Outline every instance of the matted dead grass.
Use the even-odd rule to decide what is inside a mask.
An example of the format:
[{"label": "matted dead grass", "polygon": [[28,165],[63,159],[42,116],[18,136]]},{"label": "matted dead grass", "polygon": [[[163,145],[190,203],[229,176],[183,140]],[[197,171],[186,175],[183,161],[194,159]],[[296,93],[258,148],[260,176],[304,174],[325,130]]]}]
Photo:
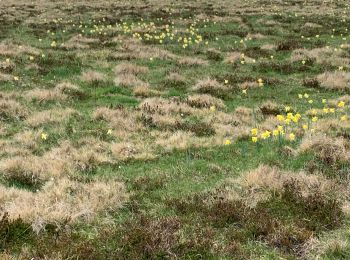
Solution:
[{"label": "matted dead grass", "polygon": [[77,35],[75,36],[74,36],[60,46],[62,48],[67,50],[82,49],[88,49],[90,48],[90,44],[95,44],[99,42],[99,40],[94,38],[88,38],[81,35]]},{"label": "matted dead grass", "polygon": [[27,108],[16,101],[9,99],[0,99],[0,115],[2,119],[11,119],[9,120],[18,119],[24,119],[27,115],[28,117],[29,112]]},{"label": "matted dead grass", "polygon": [[106,75],[100,72],[95,71],[91,70],[86,70],[88,71],[84,71],[80,77],[80,78],[83,82],[94,83],[102,83],[107,81],[107,79]]},{"label": "matted dead grass", "polygon": [[66,178],[61,178],[48,181],[38,192],[32,192],[16,188],[11,188],[0,185],[0,200],[2,204],[1,212],[8,212],[10,219],[15,219],[20,218],[27,222],[31,223],[34,231],[39,232],[45,228],[46,224],[52,223],[57,225],[77,222],[78,220],[90,221],[94,219],[98,214],[109,209],[118,209],[127,200],[128,196],[123,183],[116,181],[109,180],[108,182],[100,181],[95,181],[88,183],[77,182]]},{"label": "matted dead grass", "polygon": [[80,114],[77,110],[70,108],[66,108],[64,109],[54,109],[36,112],[31,114],[25,121],[28,125],[32,127],[36,127],[40,126],[44,124],[54,124],[66,122],[73,116],[76,116]]},{"label": "matted dead grass", "polygon": [[178,64],[184,66],[204,66],[209,64],[209,62],[205,60],[195,57],[183,57],[178,60]]},{"label": "matted dead grass", "polygon": [[0,55],[11,57],[19,56],[23,54],[26,54],[36,56],[40,55],[40,53],[41,53],[39,49],[29,46],[25,45],[18,45],[12,42],[10,42],[4,41],[0,43]]},{"label": "matted dead grass", "polygon": [[142,42],[134,38],[129,38],[125,36],[118,36],[111,40],[113,42],[120,43],[121,45],[116,52],[110,54],[111,59],[120,60],[124,60],[147,59],[154,58],[165,60],[177,60],[178,56],[168,51],[155,46],[150,46],[142,44]]},{"label": "matted dead grass", "polygon": [[329,137],[323,134],[318,134],[316,135],[308,135],[303,138],[298,150],[299,153],[307,152],[311,152],[315,154],[321,160],[329,165],[334,165],[334,164],[343,162],[344,163],[349,161],[350,157],[350,143],[344,138],[335,138]]},{"label": "matted dead grass", "polygon": [[320,48],[315,48],[310,50],[306,49],[297,49],[293,51],[292,52],[291,57],[291,61],[294,62],[309,61],[313,61],[319,64],[325,65],[338,66],[349,66],[350,64],[350,60],[347,56],[345,51],[341,49],[337,49],[336,51],[331,48],[324,47]]},{"label": "matted dead grass", "polygon": [[336,71],[334,72],[326,72],[317,76],[317,81],[319,82],[320,86],[327,89],[336,90],[350,90],[350,72]]},{"label": "matted dead grass", "polygon": [[212,107],[220,109],[225,109],[226,107],[225,103],[220,99],[210,95],[206,94],[195,94],[188,96],[186,101],[190,106],[198,108],[210,108]]},{"label": "matted dead grass", "polygon": [[313,175],[302,172],[283,171],[276,167],[272,167],[264,165],[260,165],[259,167],[247,172],[237,179],[229,179],[228,183],[232,185],[221,195],[230,200],[242,200],[248,207],[253,208],[263,201],[268,201],[275,192],[280,192],[285,188],[285,184],[293,181],[298,183],[301,194],[304,197],[308,197],[316,188],[321,196],[327,196],[327,194],[333,194],[334,190],[340,188],[336,183],[320,175]]},{"label": "matted dead grass", "polygon": [[207,77],[209,78],[201,79],[203,80],[198,80],[197,82],[192,88],[193,91],[198,92],[204,94],[210,94],[214,96],[222,95],[228,91],[228,87],[222,84],[220,84],[217,80]]},{"label": "matted dead grass", "polygon": [[25,92],[23,95],[27,100],[32,101],[42,102],[57,101],[62,101],[68,98],[68,96],[60,92],[55,89],[46,89],[36,88]]},{"label": "matted dead grass", "polygon": [[[73,176],[77,171],[86,172],[94,170],[97,166],[102,164],[111,163],[111,161],[107,154],[109,150],[107,144],[97,140],[85,139],[85,144],[83,139],[81,145],[73,145],[68,141],[63,141],[57,146],[46,152],[42,156],[34,155],[29,153],[10,157],[0,160],[0,169],[3,176],[7,179],[30,185],[40,185],[53,178],[57,178],[65,176]],[[23,147],[23,141],[16,144],[18,148]],[[9,148],[17,143],[7,143]],[[32,149],[34,147],[28,147]],[[33,144],[35,147],[36,143]]]}]

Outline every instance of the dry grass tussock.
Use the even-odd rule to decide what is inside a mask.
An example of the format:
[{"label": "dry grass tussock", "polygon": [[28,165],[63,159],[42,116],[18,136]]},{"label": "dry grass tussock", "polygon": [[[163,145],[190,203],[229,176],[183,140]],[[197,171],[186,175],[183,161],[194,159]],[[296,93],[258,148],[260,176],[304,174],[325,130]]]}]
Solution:
[{"label": "dry grass tussock", "polygon": [[326,72],[317,76],[317,81],[319,82],[320,86],[327,89],[336,90],[350,90],[350,73],[348,72],[336,71],[334,72]]},{"label": "dry grass tussock", "polygon": [[4,42],[0,43],[0,55],[6,56],[9,57],[14,57],[19,56],[23,54],[31,55],[36,56],[40,55],[40,50],[30,46],[23,45],[19,45],[9,42]]},{"label": "dry grass tussock", "polygon": [[262,50],[273,51],[277,49],[277,46],[273,44],[265,44],[261,46],[260,49]]},{"label": "dry grass tussock", "polygon": [[303,60],[308,61],[308,60],[313,61],[314,61],[319,64],[327,65],[328,64],[334,66],[349,66],[350,64],[350,60],[349,58],[345,58],[346,54],[343,50],[339,49],[340,50],[335,51],[331,48],[321,47],[323,48],[317,48],[309,50],[307,49],[297,49],[292,52],[291,57],[291,61],[294,62],[299,62]]},{"label": "dry grass tussock", "polygon": [[187,66],[202,66],[207,65],[210,63],[207,61],[199,58],[193,57],[183,57],[178,60],[178,64],[180,65]]},{"label": "dry grass tussock", "polygon": [[322,28],[322,26],[318,24],[309,22],[307,22],[301,27],[305,29],[306,28]]},{"label": "dry grass tussock", "polygon": [[328,104],[329,106],[334,108],[338,107],[338,103],[341,101],[345,102],[346,104],[350,104],[350,95],[345,95],[338,98],[334,99],[332,99],[328,100]]},{"label": "dry grass tussock", "polygon": [[123,142],[119,143],[115,143],[110,146],[113,157],[119,161],[138,160],[144,160],[142,161],[154,159],[155,157],[147,146],[147,145],[142,142],[135,143],[129,142]]},{"label": "dry grass tussock", "polygon": [[135,64],[129,63],[120,63],[122,64],[118,64],[114,69],[114,71],[117,75],[122,74],[131,74],[136,76],[137,75],[148,73],[148,68],[144,66],[140,66]]},{"label": "dry grass tussock", "polygon": [[293,172],[283,171],[277,168],[264,165],[261,165],[257,168],[247,172],[241,177],[237,179],[229,179],[228,181],[229,185],[226,191],[222,192],[224,197],[229,200],[243,200],[246,205],[252,208],[254,208],[258,203],[269,200],[274,193],[283,191],[285,184],[294,181],[298,183],[301,191],[302,196],[307,197],[316,189],[322,195],[326,195],[332,193],[336,187],[335,183],[319,175],[309,175],[303,172]]},{"label": "dry grass tussock", "polygon": [[37,127],[44,124],[52,124],[66,122],[73,116],[75,115],[79,115],[79,113],[77,110],[69,108],[64,108],[66,109],[54,109],[41,111],[33,113],[27,118],[25,122],[30,126],[33,127]]},{"label": "dry grass tussock", "polygon": [[13,76],[8,74],[5,74],[0,72],[0,82],[6,82],[11,81],[13,80]]},{"label": "dry grass tussock", "polygon": [[110,57],[117,60],[128,60],[145,59],[156,58],[164,60],[170,59],[172,60],[177,59],[177,55],[174,54],[166,50],[153,46],[144,45],[139,41],[135,39],[131,39],[127,37],[122,36],[118,36],[111,41],[115,42],[120,43],[121,47],[116,52],[111,54]]},{"label": "dry grass tussock", "polygon": [[229,52],[231,53],[227,53],[226,58],[224,60],[225,63],[229,63],[230,64],[239,62],[244,61],[246,63],[254,63],[254,59],[251,58],[247,56],[242,53],[238,52]]},{"label": "dry grass tussock", "polygon": [[22,119],[28,116],[29,112],[27,108],[16,101],[9,99],[0,99],[0,118],[7,120],[8,119],[12,119],[10,120],[17,119]]},{"label": "dry grass tussock", "polygon": [[347,119],[347,121],[340,121],[339,119],[333,118],[326,118],[324,119],[318,120],[316,124],[315,123],[313,128],[314,128],[316,132],[319,132],[327,134],[338,133],[347,133],[350,129],[350,123]]},{"label": "dry grass tussock", "polygon": [[220,109],[224,109],[227,107],[226,106],[223,101],[223,100],[220,99],[207,94],[194,94],[189,96],[188,96],[186,100],[186,103],[193,107],[198,108],[209,108],[214,106],[216,108]]},{"label": "dry grass tussock", "polygon": [[175,72],[171,72],[171,74],[170,72],[168,76],[167,74],[166,80],[169,82],[174,84],[175,85],[185,85],[187,83],[187,79],[183,76]]},{"label": "dry grass tussock", "polygon": [[161,92],[158,91],[150,88],[150,87],[147,86],[147,84],[142,84],[133,88],[133,92],[134,96],[139,97],[145,98],[159,96],[161,95]]},{"label": "dry grass tussock", "polygon": [[329,165],[333,165],[337,163],[348,162],[350,158],[350,143],[344,138],[333,138],[320,134],[315,135],[306,135],[303,139],[298,149],[299,153],[309,152],[313,152],[317,157],[325,163]]},{"label": "dry grass tussock", "polygon": [[75,35],[77,36],[74,36],[66,42],[61,45],[61,48],[68,49],[66,50],[81,49],[86,49],[90,48],[89,44],[94,44],[99,42],[99,40],[98,39],[88,38],[85,37],[80,35]]},{"label": "dry grass tussock", "polygon": [[0,71],[7,73],[11,73],[16,68],[16,64],[12,61],[4,61],[0,62]]},{"label": "dry grass tussock", "polygon": [[83,72],[80,78],[83,82],[94,83],[105,82],[107,80],[106,76],[102,73],[95,71],[90,70]]},{"label": "dry grass tussock", "polygon": [[62,101],[66,99],[67,99],[68,96],[64,94],[63,94],[55,89],[46,89],[36,88],[25,92],[23,96],[28,100],[33,101],[41,102],[58,101]]},{"label": "dry grass tussock", "polygon": [[197,83],[192,88],[192,90],[201,93],[206,94],[210,94],[216,96],[216,95],[220,95],[228,91],[228,87],[219,83],[217,80],[209,78],[207,78],[197,81]]},{"label": "dry grass tussock", "polygon": [[328,255],[336,255],[340,252],[347,252],[350,246],[349,242],[347,238],[349,234],[348,230],[337,230],[337,231],[326,233],[318,238],[314,238],[309,240],[305,245],[303,249],[304,254],[306,259],[322,259]]},{"label": "dry grass tussock", "polygon": [[137,87],[149,87],[149,84],[139,79],[134,75],[130,74],[120,74],[122,75],[118,75],[114,80],[115,85],[118,86],[134,88]]},{"label": "dry grass tussock", "polygon": [[84,96],[84,93],[82,89],[78,86],[69,82],[64,82],[57,84],[54,89],[56,91],[69,97],[76,98],[80,98]]},{"label": "dry grass tussock", "polygon": [[117,75],[114,81],[115,85],[119,86],[128,87],[148,87],[148,83],[145,82],[137,78],[138,75],[144,74],[148,72],[148,68],[143,66],[139,66],[134,64],[128,63],[122,63],[118,65],[117,65],[114,70],[115,74]]},{"label": "dry grass tussock", "polygon": [[111,180],[107,182],[97,181],[86,183],[71,180],[67,178],[61,178],[48,181],[38,192],[32,192],[15,188],[0,186],[0,200],[2,203],[1,211],[9,213],[11,219],[21,218],[27,222],[32,223],[33,230],[38,232],[44,229],[46,224],[50,223],[59,225],[60,224],[73,223],[79,220],[90,221],[99,213],[107,209],[115,209],[121,206],[128,198],[125,187],[122,183]]},{"label": "dry grass tussock", "polygon": [[98,165],[110,162],[110,161],[107,155],[108,147],[105,143],[95,140],[91,140],[84,144],[77,146],[73,146],[70,142],[66,141],[62,142],[59,146],[54,148],[40,156],[35,155],[19,156],[14,156],[0,161],[0,169],[3,175],[6,179],[19,181],[17,182],[30,185],[41,185],[51,178],[55,178],[72,175],[77,171],[91,171]]},{"label": "dry grass tussock", "polygon": [[95,120],[102,120],[107,121],[109,126],[113,129],[113,135],[114,135],[120,138],[128,138],[132,135],[140,131],[143,127],[141,123],[136,119],[138,115],[134,112],[129,111],[125,109],[112,109],[105,107],[99,107],[93,112],[92,117]]},{"label": "dry grass tussock", "polygon": [[47,89],[35,88],[31,90],[26,91],[23,96],[28,100],[32,101],[43,102],[58,101],[62,101],[71,98],[81,98],[85,95],[84,94],[83,90],[78,86],[69,82],[63,82],[58,84],[52,89]]},{"label": "dry grass tussock", "polygon": [[242,89],[251,89],[258,88],[259,86],[258,82],[254,81],[245,81],[247,82],[243,82],[239,84],[239,88]]},{"label": "dry grass tussock", "polygon": [[211,147],[223,144],[224,139],[220,136],[201,137],[195,136],[195,134],[191,132],[183,131],[179,131],[173,132],[167,132],[159,133],[158,137],[155,144],[160,148],[166,151],[170,152],[174,150],[184,150],[190,148],[190,147],[195,148]]}]

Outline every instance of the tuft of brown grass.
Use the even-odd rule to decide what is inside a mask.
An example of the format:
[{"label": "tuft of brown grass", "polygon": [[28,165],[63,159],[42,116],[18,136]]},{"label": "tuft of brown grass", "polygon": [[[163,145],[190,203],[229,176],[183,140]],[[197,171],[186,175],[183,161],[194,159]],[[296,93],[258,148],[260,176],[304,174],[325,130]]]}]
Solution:
[{"label": "tuft of brown grass", "polygon": [[106,81],[106,76],[102,73],[95,71],[90,70],[83,72],[81,76],[80,77],[81,80],[85,82],[92,83],[94,84],[102,82],[102,83]]},{"label": "tuft of brown grass", "polygon": [[55,86],[55,90],[62,94],[66,95],[73,98],[82,98],[84,95],[84,93],[82,89],[78,86],[69,82],[63,82],[61,83],[60,83]]},{"label": "tuft of brown grass", "polygon": [[118,86],[134,88],[137,87],[144,87],[148,88],[149,87],[148,83],[145,82],[137,78],[135,75],[131,74],[119,74],[114,80],[115,85]]},{"label": "tuft of brown grass", "polygon": [[336,90],[350,90],[350,72],[336,71],[334,72],[326,72],[317,76],[317,81],[319,82],[320,86],[327,89]]},{"label": "tuft of brown grass", "polygon": [[252,81],[246,81],[239,84],[240,89],[249,89],[258,88],[259,86],[258,82]]},{"label": "tuft of brown grass", "polygon": [[242,53],[238,52],[229,52],[231,53],[227,53],[226,58],[224,60],[225,63],[231,64],[243,61],[246,63],[253,63],[254,61],[255,60],[247,56]]},{"label": "tuft of brown grass", "polygon": [[117,160],[123,161],[134,160],[150,160],[155,158],[155,157],[149,150],[145,145],[128,142],[122,142],[120,143],[115,143],[110,146],[112,154]]},{"label": "tuft of brown grass", "polygon": [[186,102],[188,104],[193,107],[198,108],[209,108],[213,106],[216,108],[221,109],[225,109],[226,107],[223,101],[223,100],[220,99],[207,94],[195,94],[187,97]]},{"label": "tuft of brown grass", "polygon": [[90,48],[90,44],[95,44],[99,42],[99,39],[87,38],[81,35],[77,35],[75,36],[74,36],[66,42],[61,45],[60,47],[64,49],[70,50],[77,49],[86,49]]},{"label": "tuft of brown grass", "polygon": [[78,111],[74,109],[68,108],[64,108],[66,109],[58,109],[46,110],[33,113],[27,118],[25,122],[32,127],[37,127],[44,124],[54,124],[59,123],[66,122],[70,119],[69,118],[75,115],[79,115]]},{"label": "tuft of brown grass", "polygon": [[[7,73],[11,73],[16,68],[16,64],[12,61],[2,61],[4,62],[0,62],[0,71]],[[1,75],[0,77],[1,79]]]},{"label": "tuft of brown grass", "polygon": [[114,71],[117,76],[114,81],[115,85],[119,86],[128,87],[141,87],[145,88],[149,85],[136,77],[139,75],[144,74],[148,72],[148,68],[143,66],[139,66],[131,63],[121,63],[115,67]]},{"label": "tuft of brown grass", "polygon": [[61,101],[67,99],[68,97],[67,95],[60,92],[55,89],[46,89],[36,88],[25,92],[23,96],[28,100],[33,101],[42,102],[57,101]]},{"label": "tuft of brown grass", "polygon": [[0,101],[0,117],[4,119],[22,119],[26,117],[29,113],[27,109],[19,103],[13,100],[9,99],[10,100],[2,99]]},{"label": "tuft of brown grass", "polygon": [[2,55],[8,57],[10,56],[11,57],[19,56],[23,54],[26,54],[36,56],[40,55],[40,50],[37,49],[33,47],[24,45],[18,45],[8,41],[3,41],[5,42],[0,43],[0,55]]},{"label": "tuft of brown grass", "polygon": [[256,207],[261,202],[269,200],[274,193],[281,193],[285,188],[286,183],[296,182],[298,183],[301,195],[305,198],[311,195],[314,191],[316,189],[321,196],[325,196],[334,192],[335,189],[341,189],[334,182],[320,175],[307,174],[303,172],[296,173],[294,172],[283,171],[277,168],[264,165],[260,165],[259,167],[247,172],[239,179],[230,179],[229,182],[234,186],[228,189],[230,191],[225,195],[227,200],[232,200],[243,199],[245,205],[251,208]]},{"label": "tuft of brown grass", "polygon": [[268,100],[268,101],[263,102],[259,107],[262,114],[265,115],[276,115],[280,113],[280,106],[276,103],[272,101]]},{"label": "tuft of brown grass", "polygon": [[13,76],[9,75],[10,74],[5,74],[0,72],[0,82],[6,82],[11,81],[13,80]]},{"label": "tuft of brown grass", "polygon": [[299,62],[303,60],[308,61],[315,62],[319,64],[325,65],[340,66],[349,66],[350,64],[350,59],[346,57],[346,52],[342,50],[335,51],[331,48],[321,47],[323,48],[315,48],[310,50],[306,49],[296,49],[292,51],[291,57],[291,61],[294,62]]},{"label": "tuft of brown grass", "polygon": [[64,178],[57,179],[48,181],[38,192],[32,192],[23,190],[16,188],[11,188],[0,186],[0,199],[3,203],[2,212],[8,212],[10,219],[15,219],[20,218],[26,222],[31,223],[34,231],[39,232],[45,228],[47,224],[54,224],[58,225],[62,224],[73,223],[82,219],[86,221],[90,221],[95,218],[97,214],[108,209],[115,209],[120,207],[128,198],[124,185],[119,182],[110,180],[107,182],[99,181],[95,181],[88,183],[84,183]]},{"label": "tuft of brown grass", "polygon": [[220,96],[227,92],[229,88],[221,84],[216,80],[208,77],[208,78],[197,81],[196,85],[192,87],[192,90],[203,94],[210,94],[216,96]]},{"label": "tuft of brown grass", "polygon": [[131,74],[136,76],[139,75],[144,74],[149,72],[148,68],[144,66],[141,66],[130,63],[121,63],[114,68],[114,72],[118,75],[123,74]]},{"label": "tuft of brown grass", "polygon": [[210,64],[208,62],[208,61],[198,58],[194,57],[183,57],[178,60],[178,64],[184,66],[202,66]]},{"label": "tuft of brown grass", "polygon": [[120,43],[121,47],[117,49],[117,52],[110,54],[110,58],[114,60],[127,60],[144,59],[157,58],[163,60],[171,59],[172,60],[177,59],[177,55],[174,54],[169,51],[162,49],[158,47],[154,46],[143,45],[139,40],[125,36],[116,36],[111,42]]},{"label": "tuft of brown grass", "polygon": [[306,135],[303,139],[299,147],[298,151],[299,153],[308,152],[314,152],[315,156],[321,160],[326,164],[332,166],[338,163],[344,162],[348,162],[350,158],[350,151],[349,153],[350,146],[349,142],[343,138],[332,138],[327,136],[323,134],[316,135]]},{"label": "tuft of brown grass", "polygon": [[137,86],[133,88],[133,92],[134,96],[139,97],[146,98],[151,97],[158,96],[162,95],[160,94],[162,93],[156,90],[152,89],[145,84],[138,85]]}]

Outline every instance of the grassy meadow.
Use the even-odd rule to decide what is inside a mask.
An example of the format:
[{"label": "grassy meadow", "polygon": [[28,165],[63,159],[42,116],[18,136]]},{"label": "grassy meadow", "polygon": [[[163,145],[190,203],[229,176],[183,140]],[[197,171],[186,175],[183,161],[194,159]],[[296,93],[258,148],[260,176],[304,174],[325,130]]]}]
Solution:
[{"label": "grassy meadow", "polygon": [[217,0],[178,1],[143,0],[127,1],[1,0],[0,8],[0,259],[326,259],[350,259],[350,61],[349,2],[340,0],[288,0]]}]

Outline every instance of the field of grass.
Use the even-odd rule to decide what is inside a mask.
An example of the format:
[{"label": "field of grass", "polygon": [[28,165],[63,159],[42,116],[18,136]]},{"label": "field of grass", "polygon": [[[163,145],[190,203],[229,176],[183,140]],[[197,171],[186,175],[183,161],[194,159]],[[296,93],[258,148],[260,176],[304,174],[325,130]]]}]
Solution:
[{"label": "field of grass", "polygon": [[344,0],[292,0],[284,1],[272,0],[124,1],[2,0],[0,7],[0,259],[350,259],[350,36],[348,32],[350,4]]}]

